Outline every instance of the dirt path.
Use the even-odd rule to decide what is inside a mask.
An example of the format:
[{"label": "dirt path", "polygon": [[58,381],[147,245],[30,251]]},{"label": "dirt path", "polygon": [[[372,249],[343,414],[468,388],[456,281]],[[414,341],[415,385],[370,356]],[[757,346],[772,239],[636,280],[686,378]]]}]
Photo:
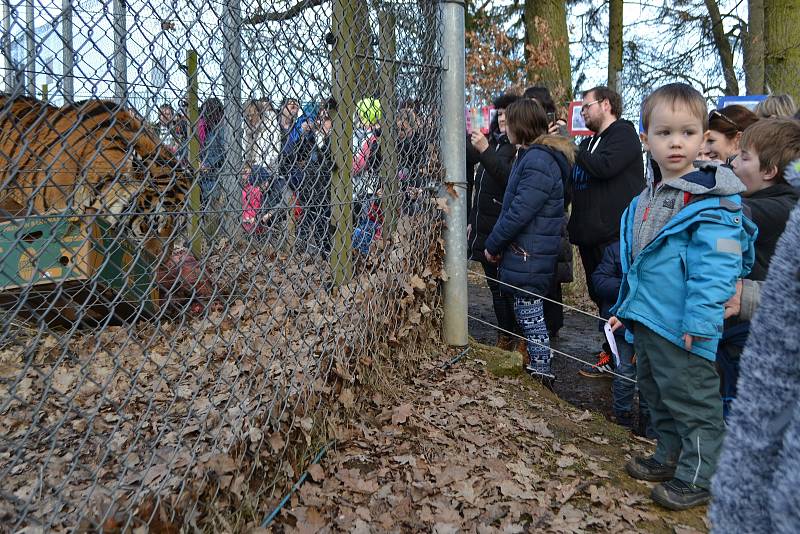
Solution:
[{"label": "dirt path", "polygon": [[652,485],[631,480],[620,468],[631,454],[645,454],[651,446],[632,439],[599,415],[567,405],[525,376],[497,376],[489,371],[509,368],[510,354],[476,344],[472,353],[447,371],[428,365],[394,398],[379,394],[360,401],[361,425],[341,431],[340,443],[316,466],[309,469],[310,479],[294,494],[271,528],[276,532],[588,532],[677,532],[685,534],[706,530],[703,518],[705,510],[673,514],[654,507],[647,497]]}]

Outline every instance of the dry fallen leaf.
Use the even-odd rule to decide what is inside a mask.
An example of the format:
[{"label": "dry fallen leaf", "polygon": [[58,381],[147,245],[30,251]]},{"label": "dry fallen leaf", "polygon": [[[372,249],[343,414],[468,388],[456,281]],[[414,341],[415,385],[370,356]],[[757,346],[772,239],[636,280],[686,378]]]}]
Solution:
[{"label": "dry fallen leaf", "polygon": [[325,473],[322,467],[318,464],[313,464],[306,469],[314,482],[322,482],[325,478]]},{"label": "dry fallen leaf", "polygon": [[398,425],[406,423],[412,411],[412,406],[409,402],[396,407],[392,412],[391,420],[393,425]]}]

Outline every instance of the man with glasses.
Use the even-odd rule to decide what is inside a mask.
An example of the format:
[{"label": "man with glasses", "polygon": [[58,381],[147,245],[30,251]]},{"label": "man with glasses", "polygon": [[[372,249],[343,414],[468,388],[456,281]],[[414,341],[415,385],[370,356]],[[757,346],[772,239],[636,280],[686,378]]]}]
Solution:
[{"label": "man with glasses", "polygon": [[[570,241],[578,246],[585,273],[590,298],[599,306],[599,298],[595,291],[591,276],[602,260],[605,247],[619,240],[620,222],[622,214],[633,198],[643,190],[645,183],[641,144],[635,127],[631,122],[620,118],[622,111],[622,99],[620,95],[607,87],[599,86],[584,92],[581,112],[587,128],[596,134],[580,142],[572,177],[572,207],[568,229]],[[581,375],[613,378],[605,371],[606,365],[596,365]],[[599,361],[610,360],[604,350],[599,356]]]}]

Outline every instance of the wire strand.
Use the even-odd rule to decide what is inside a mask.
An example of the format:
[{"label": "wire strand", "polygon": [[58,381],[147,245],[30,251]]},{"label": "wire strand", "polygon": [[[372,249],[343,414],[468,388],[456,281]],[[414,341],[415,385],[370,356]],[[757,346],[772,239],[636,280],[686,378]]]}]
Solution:
[{"label": "wire strand", "polygon": [[[590,366],[596,369],[596,365],[564,352],[541,343],[536,342],[516,333],[504,329],[498,326],[474,316],[468,314],[467,317],[474,320],[491,327],[499,331],[526,341],[528,343],[532,343],[538,346],[548,349],[554,353],[561,355],[576,361]],[[603,371],[603,372],[631,382],[635,383],[638,381],[612,371]]]},{"label": "wire strand", "polygon": [[603,322],[607,322],[609,320],[576,307],[571,306],[562,302],[558,301],[512,285],[497,279],[488,276],[482,273],[468,269],[466,272],[480,276],[488,280],[491,280],[508,287],[535,297],[541,299],[557,304],[565,308],[572,310]]}]

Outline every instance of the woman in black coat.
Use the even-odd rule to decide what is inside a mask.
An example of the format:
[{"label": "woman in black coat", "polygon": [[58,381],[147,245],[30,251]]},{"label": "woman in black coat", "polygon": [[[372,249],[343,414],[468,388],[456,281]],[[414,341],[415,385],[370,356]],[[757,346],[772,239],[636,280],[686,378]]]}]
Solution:
[{"label": "woman in black coat", "polygon": [[[498,277],[497,266],[488,262],[484,256],[485,240],[491,232],[500,214],[507,183],[517,151],[516,146],[510,143],[506,134],[505,121],[505,112],[507,107],[520,98],[515,95],[504,93],[493,102],[496,113],[496,120],[492,122],[488,138],[478,130],[473,131],[467,144],[467,153],[468,167],[477,164],[468,214],[468,242],[470,258],[481,263],[493,298],[493,306],[499,327],[510,332],[521,333],[514,315],[514,296],[502,295]],[[501,332],[498,336],[497,346],[507,350],[514,346],[514,340],[508,335]]]}]

